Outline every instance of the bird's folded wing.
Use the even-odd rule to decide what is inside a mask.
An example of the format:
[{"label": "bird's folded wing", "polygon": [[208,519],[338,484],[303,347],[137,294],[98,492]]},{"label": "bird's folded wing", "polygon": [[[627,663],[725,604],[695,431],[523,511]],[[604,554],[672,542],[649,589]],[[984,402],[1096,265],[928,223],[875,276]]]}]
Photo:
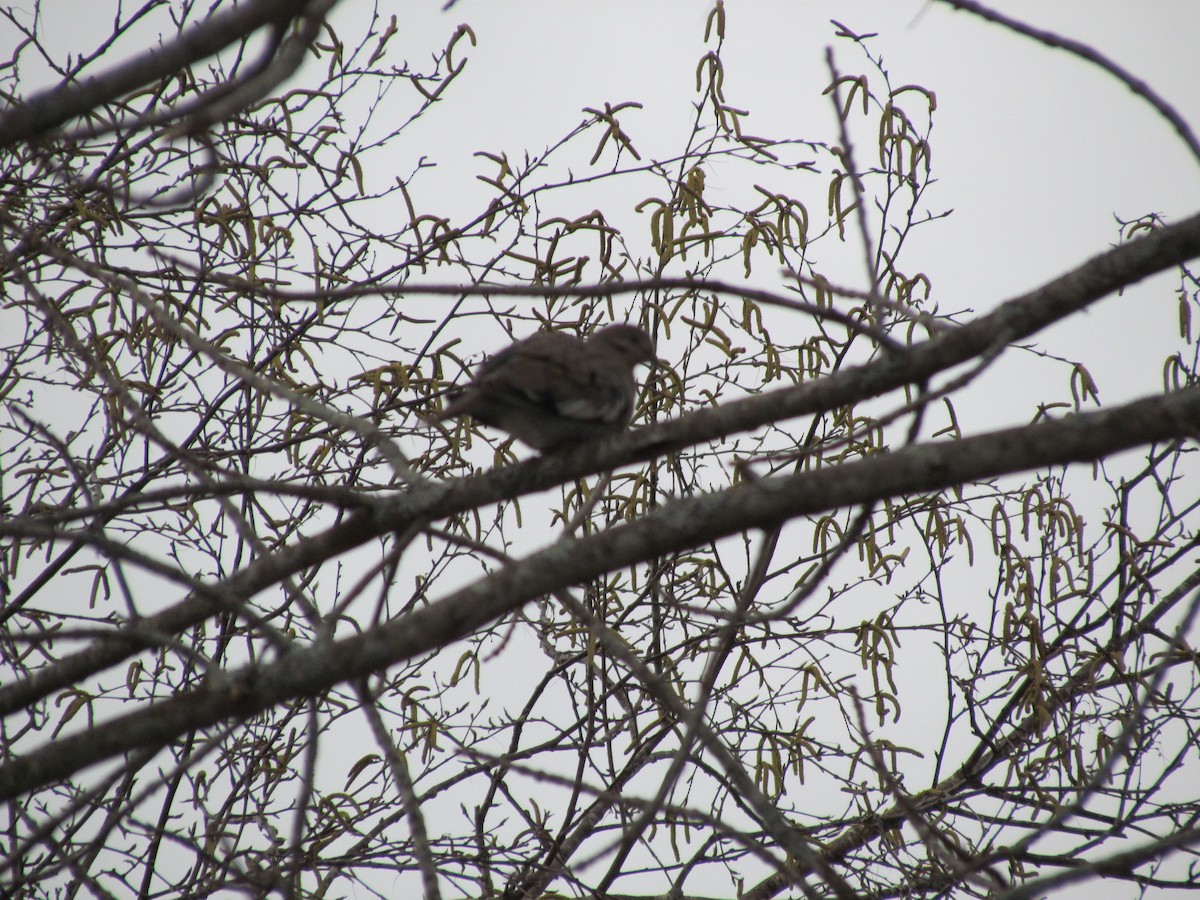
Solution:
[{"label": "bird's folded wing", "polygon": [[487,360],[482,366],[475,383],[483,401],[491,400],[541,409],[550,414],[582,422],[612,423],[622,418],[628,405],[624,381],[629,380],[619,360],[607,360],[577,339],[561,332],[549,332],[536,335]]}]

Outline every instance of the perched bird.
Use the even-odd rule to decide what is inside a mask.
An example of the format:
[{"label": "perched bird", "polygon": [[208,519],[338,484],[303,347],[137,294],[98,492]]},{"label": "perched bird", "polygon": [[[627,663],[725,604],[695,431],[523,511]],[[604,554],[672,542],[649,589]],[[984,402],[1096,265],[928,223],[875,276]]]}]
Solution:
[{"label": "perched bird", "polygon": [[438,421],[468,415],[484,424],[504,430],[542,453],[619,432],[627,427],[633,413],[637,390],[632,370],[639,364],[653,365],[656,360],[653,341],[645,331],[633,325],[617,324],[600,329],[584,340],[559,331],[542,332],[518,342],[482,362],[471,381],[434,420]]}]

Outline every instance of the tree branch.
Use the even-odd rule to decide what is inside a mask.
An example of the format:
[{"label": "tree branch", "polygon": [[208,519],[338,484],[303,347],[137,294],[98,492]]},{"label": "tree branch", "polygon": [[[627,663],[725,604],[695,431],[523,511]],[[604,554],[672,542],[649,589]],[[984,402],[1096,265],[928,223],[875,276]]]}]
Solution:
[{"label": "tree branch", "polygon": [[[995,311],[957,329],[944,331],[908,350],[862,366],[844,368],[826,378],[734,401],[612,439],[457,480],[417,486],[370,510],[359,512],[323,532],[260,558],[221,584],[220,599],[194,594],[170,608],[142,621],[156,633],[173,634],[191,627],[299,571],[350,550],[391,531],[404,531],[418,521],[440,519],[487,504],[542,491],[561,483],[655,457],[667,450],[716,439],[791,417],[816,414],[919,381],[974,358],[997,344],[1023,339],[1115,291],[1200,255],[1200,218],[1198,214],[1098,256],[1040,288],[1006,302]],[[134,650],[120,639],[96,643],[22,680],[0,687],[0,716],[7,715],[73,683],[127,659]],[[614,294],[639,289],[639,285],[610,285],[562,291],[564,295]]]},{"label": "tree branch", "polygon": [[172,41],[158,48],[151,48],[141,55],[95,77],[62,83],[39,93],[0,115],[0,147],[7,147],[44,134],[146,85],[167,77],[268,25],[282,26],[304,12],[308,0],[254,0],[213,16],[189,28]]},{"label": "tree branch", "polygon": [[1191,387],[1175,393],[1037,425],[1014,428],[959,440],[916,445],[834,468],[766,479],[707,495],[683,499],[641,519],[585,538],[564,540],[492,574],[446,598],[359,635],[296,649],[272,664],[246,667],[189,693],[155,704],[47,745],[0,768],[0,800],[7,800],[67,777],[84,768],[138,748],[164,746],[189,731],[230,720],[243,720],[290,699],[314,695],[340,683],[376,672],[467,635],[537,597],[627,565],[796,517],[888,497],[944,489],[963,483],[1053,465],[1092,460],[1152,442],[1187,437],[1200,432],[1200,387]]}]

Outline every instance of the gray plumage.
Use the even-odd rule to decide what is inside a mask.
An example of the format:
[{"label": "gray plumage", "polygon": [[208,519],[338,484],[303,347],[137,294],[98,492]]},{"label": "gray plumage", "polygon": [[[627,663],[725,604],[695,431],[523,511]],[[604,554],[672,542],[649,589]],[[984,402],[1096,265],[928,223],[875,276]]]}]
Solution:
[{"label": "gray plumage", "polygon": [[506,431],[542,453],[622,431],[632,418],[637,391],[633,370],[638,364],[655,364],[654,342],[643,329],[625,323],[602,328],[583,340],[560,331],[542,332],[515,344],[483,361],[468,384],[435,419],[440,420],[468,415],[482,423]]}]

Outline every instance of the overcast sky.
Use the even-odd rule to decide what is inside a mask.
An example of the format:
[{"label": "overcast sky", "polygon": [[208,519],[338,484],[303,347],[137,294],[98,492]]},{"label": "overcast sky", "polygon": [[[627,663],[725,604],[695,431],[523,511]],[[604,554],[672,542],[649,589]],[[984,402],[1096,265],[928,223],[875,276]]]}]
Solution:
[{"label": "overcast sky", "polygon": [[[938,109],[932,141],[937,185],[929,194],[929,206],[955,209],[950,219],[919,231],[906,253],[906,269],[925,271],[943,308],[982,311],[1103,251],[1119,238],[1114,216],[1133,218],[1154,212],[1176,220],[1200,210],[1200,166],[1163,120],[1109,75],[1063,52],[1040,46],[968,15],[920,0],[842,2],[729,0],[725,61],[727,101],[751,112],[745,127],[754,134],[832,141],[836,133],[831,105],[821,92],[829,81],[823,50],[833,42],[842,71],[862,71],[863,59],[847,41],[834,41],[833,17],[855,32],[878,32],[871,46],[884,57],[894,84],[918,83],[937,93]],[[443,0],[408,0],[380,6],[398,17],[398,41],[418,67],[442,46],[459,22],[469,22],[479,40],[446,108],[424,118],[391,151],[410,160],[426,154],[443,168],[428,184],[445,186],[436,211],[472,203],[452,190],[478,190],[476,150],[537,153],[583,119],[582,107],[629,100],[645,104],[622,119],[646,156],[677,153],[690,128],[696,62],[706,51],[702,35],[711,0],[460,0],[446,13]],[[1200,126],[1200,18],[1195,0],[1120,1],[1040,0],[996,4],[1008,14],[1091,45],[1152,86],[1188,120]],[[1149,392],[1160,386],[1164,340],[1175,332],[1174,278],[1165,277],[1068,321],[1040,340],[1068,356],[1084,344],[1106,405]],[[965,433],[1022,422],[1046,389],[1033,376],[1013,390],[1027,356],[1012,354],[993,376],[994,402],[957,410]],[[44,0],[41,13],[65,43],[88,49],[101,39],[103,24],[84,22],[78,0]],[[346,0],[336,12],[335,24],[370,8],[363,0]],[[707,186],[715,198],[732,189],[715,171]]]},{"label": "overcast sky", "polygon": [[[872,48],[883,56],[893,84],[918,83],[936,92],[938,106],[932,140],[936,185],[928,195],[930,206],[955,209],[948,221],[920,230],[906,253],[907,270],[928,273],[942,309],[984,309],[1065,271],[1117,242],[1115,215],[1129,220],[1152,212],[1179,219],[1200,209],[1200,166],[1162,118],[1110,75],[1068,54],[1024,39],[971,15],[921,0],[843,3],[754,1],[727,3],[726,92],[728,103],[751,111],[745,128],[755,135],[798,136],[830,141],[836,136],[831,107],[820,91],[829,83],[823,48],[833,43],[841,71],[863,71],[862,58],[848,41],[835,41],[831,17],[858,33],[875,32]],[[469,22],[479,39],[452,100],[470,116],[458,124],[434,115],[407,139],[452,167],[457,153],[466,171],[479,171],[469,155],[477,149],[538,152],[580,120],[582,107],[632,99],[645,105],[621,119],[645,153],[677,151],[687,131],[709,0],[644,3],[529,0],[500,3],[464,0],[442,13],[443,0],[407,3],[400,38],[418,63],[461,22]],[[994,4],[1006,14],[1087,43],[1153,87],[1189,121],[1200,124],[1200,16],[1191,0],[1139,3],[1038,0]],[[1175,278],[1164,278],[1151,299],[1136,290],[1071,320],[1045,338],[1046,346],[1067,353],[1085,328],[1101,343],[1117,340],[1145,365],[1131,365],[1121,351],[1090,360],[1106,403],[1146,393],[1161,384],[1162,354],[1149,336],[1175,326],[1176,310],[1168,298]],[[709,179],[708,190],[720,198],[720,175]]]},{"label": "overcast sky", "polygon": [[[936,92],[938,106],[932,139],[935,185],[925,196],[930,207],[955,210],[947,221],[916,231],[904,257],[904,271],[927,273],[942,310],[983,309],[1071,268],[1117,241],[1116,215],[1129,220],[1152,212],[1178,219],[1200,209],[1200,167],[1162,118],[1108,74],[1062,51],[1047,48],[970,15],[927,0],[859,0],[855,2],[729,1],[724,51],[726,101],[751,112],[744,125],[751,134],[835,141],[831,103],[820,93],[829,81],[823,51],[832,43],[841,72],[866,71],[857,49],[834,38],[833,18],[857,33],[877,33],[870,46],[883,57],[894,85],[916,83]],[[439,161],[414,189],[430,191],[428,212],[478,211],[486,190],[475,178],[485,168],[474,151],[538,154],[582,120],[582,107],[631,100],[645,104],[621,118],[645,156],[675,154],[687,138],[710,0],[459,0],[446,12],[444,0],[408,0],[378,11],[399,24],[389,61],[427,68],[460,21],[471,24],[479,45],[459,48],[470,64],[445,101],[387,148],[397,167],[375,165],[388,179],[421,156]],[[1005,0],[992,5],[1011,16],[1091,45],[1152,87],[1191,123],[1200,123],[1200,19],[1195,0],[1152,0],[1136,4],[1115,0]],[[1118,341],[1120,350],[1092,363],[1106,404],[1145,393],[1161,384],[1162,352],[1151,336],[1174,327],[1177,311],[1167,297],[1176,279],[1164,277],[1150,293],[1132,290],[1045,334],[1044,345],[1065,354],[1080,343],[1080,329],[1095,330],[1096,344]],[[77,52],[94,47],[112,15],[108,5],[49,0],[41,5],[41,22],[54,45]],[[373,7],[359,0],[346,0],[335,9],[333,24],[352,43],[355,22]],[[711,171],[707,189],[718,202],[733,189]],[[36,56],[26,56],[24,84],[39,84]],[[119,46],[99,61],[102,68],[137,48]],[[0,28],[6,50],[16,33]],[[604,207],[612,198],[601,194],[592,205]],[[861,288],[866,276],[850,274]]]}]

